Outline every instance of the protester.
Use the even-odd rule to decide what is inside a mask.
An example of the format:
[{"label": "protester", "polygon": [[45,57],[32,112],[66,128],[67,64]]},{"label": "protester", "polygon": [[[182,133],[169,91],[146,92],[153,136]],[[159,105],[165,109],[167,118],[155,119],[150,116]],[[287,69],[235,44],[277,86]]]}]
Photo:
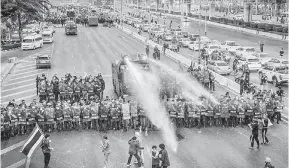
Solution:
[{"label": "protester", "polygon": [[138,167],[140,168],[142,166],[141,163],[141,159],[139,155],[138,156],[139,149],[140,151],[140,146],[139,141],[138,141],[136,136],[134,136],[128,141],[129,147],[129,156],[127,164],[127,167],[131,166],[131,160],[133,155],[137,160],[138,164]]},{"label": "protester", "polygon": [[41,146],[40,146],[42,149],[42,151],[44,155],[44,161],[45,167],[43,168],[49,168],[49,165],[48,167],[50,160],[51,154],[51,150],[53,150],[53,147],[52,149],[50,142],[51,144],[51,140],[49,139],[50,135],[48,134],[46,134],[43,141],[42,142]]},{"label": "protester", "polygon": [[163,143],[159,145],[160,150],[161,149],[159,153],[160,163],[161,168],[166,168],[170,166],[170,163],[167,151],[165,148],[165,146]]},{"label": "protester", "polygon": [[157,150],[157,146],[153,145],[155,146],[152,146],[152,153],[151,151],[152,159],[152,168],[159,168],[160,164],[159,156],[159,152]]},{"label": "protester", "polygon": [[252,135],[250,137],[251,145],[249,149],[253,149],[254,145],[254,141],[256,141],[257,145],[257,148],[259,148],[259,142],[258,135],[259,135],[258,133],[259,129],[258,122],[259,121],[255,120],[254,121],[251,125]]},{"label": "protester", "polygon": [[110,145],[110,143],[107,137],[108,136],[103,136],[102,145],[102,152],[104,153],[105,161],[104,159],[105,168],[108,168],[109,166],[108,159],[111,152]]}]

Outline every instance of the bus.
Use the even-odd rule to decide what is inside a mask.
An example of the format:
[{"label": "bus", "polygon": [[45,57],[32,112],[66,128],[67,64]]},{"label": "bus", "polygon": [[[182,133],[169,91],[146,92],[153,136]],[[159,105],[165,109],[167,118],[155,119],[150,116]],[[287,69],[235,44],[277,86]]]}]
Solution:
[{"label": "bus", "polygon": [[43,42],[44,43],[52,43],[54,40],[53,35],[53,31],[49,30],[46,30],[42,32]]},{"label": "bus", "polygon": [[88,19],[88,26],[98,26],[98,16],[89,16]]}]

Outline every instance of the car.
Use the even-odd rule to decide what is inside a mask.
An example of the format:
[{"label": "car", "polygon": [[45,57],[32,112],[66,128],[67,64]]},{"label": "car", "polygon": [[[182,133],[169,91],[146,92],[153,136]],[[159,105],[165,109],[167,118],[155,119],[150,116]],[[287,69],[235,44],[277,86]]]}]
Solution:
[{"label": "car", "polygon": [[219,45],[210,44],[206,46],[205,49],[208,54],[211,55],[211,53],[215,50],[220,50],[221,49]]},{"label": "car", "polygon": [[262,62],[264,66],[270,65],[271,66],[288,66],[288,63],[289,61],[285,59],[273,57],[270,58],[266,60],[267,61]]},{"label": "car", "polygon": [[162,36],[162,39],[165,41],[171,41],[173,39],[173,35],[171,33],[167,32],[168,33],[164,33]]},{"label": "car", "polygon": [[189,37],[191,41],[198,41],[196,40],[200,37],[199,34],[189,34]]},{"label": "car", "polygon": [[187,17],[185,16],[183,17],[182,18],[183,23],[184,22],[188,22],[189,21]]},{"label": "car", "polygon": [[205,36],[201,36],[200,39],[204,44],[208,44],[211,43],[211,39],[209,39],[209,38]]},{"label": "car", "polygon": [[242,57],[237,56],[237,58],[239,62],[239,67],[245,65],[247,62],[248,64],[249,70],[252,71],[257,71],[262,68],[262,66],[259,58],[254,56],[240,56]]},{"label": "car", "polygon": [[235,41],[227,41],[229,40],[222,42],[221,45],[222,50],[223,49],[230,50],[234,50],[242,46],[237,45]]},{"label": "car", "polygon": [[[192,41],[192,43],[191,41],[189,45],[188,43],[188,48],[194,51],[196,51],[205,47],[204,46],[204,45],[201,41],[200,43],[197,41]],[[200,48],[199,47],[200,44]]]},{"label": "car", "polygon": [[227,75],[231,73],[232,71],[230,67],[225,61],[219,60],[215,61],[216,60],[212,61],[208,61],[208,66],[207,64],[208,69],[209,69],[221,75]]},{"label": "car", "polygon": [[239,47],[235,49],[232,48],[228,50],[233,51],[235,51],[237,56],[241,56],[246,55],[246,56],[254,54],[254,53],[258,51],[253,47],[246,47],[240,46],[242,47]]},{"label": "car", "polygon": [[36,68],[38,69],[42,67],[46,67],[51,68],[51,60],[50,55],[39,55],[41,56],[37,56],[36,61]]},{"label": "car", "polygon": [[188,38],[189,37],[189,33],[185,31],[182,31],[181,34],[184,38]]},{"label": "car", "polygon": [[288,67],[286,66],[279,66],[267,65],[258,71],[259,75],[259,77],[261,77],[263,73],[267,78],[267,81],[270,82],[272,82],[274,86],[278,86],[279,84],[288,83],[289,79],[288,74]]},{"label": "car", "polygon": [[180,47],[188,47],[188,46],[191,42],[192,41],[188,38],[181,38],[178,42]]}]

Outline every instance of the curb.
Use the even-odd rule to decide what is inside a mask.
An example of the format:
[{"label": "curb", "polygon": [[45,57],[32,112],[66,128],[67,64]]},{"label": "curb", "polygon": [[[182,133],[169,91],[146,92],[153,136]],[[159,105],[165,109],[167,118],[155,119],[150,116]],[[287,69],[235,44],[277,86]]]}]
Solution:
[{"label": "curb", "polygon": [[13,60],[12,63],[9,64],[11,64],[8,68],[7,73],[6,71],[2,77],[1,75],[1,84],[3,82],[10,73],[14,67],[17,63],[18,62],[16,57],[10,58]]},{"label": "curb", "polygon": [[[127,33],[129,32],[124,31],[122,27],[117,25],[116,28],[117,28],[123,32],[140,41],[145,44],[149,44],[151,47],[155,47],[149,43],[151,41],[146,39],[145,41],[143,41],[139,39],[132,34],[136,33],[132,31],[132,33]],[[217,82],[217,85],[224,88],[229,91],[233,93],[234,95],[238,95],[240,94],[235,91],[229,88],[224,85],[222,85]],[[282,117],[283,121],[288,124],[288,118],[287,118],[283,116]],[[166,56],[175,61],[177,62],[180,60],[178,60],[174,58],[173,58],[167,54],[166,55]],[[184,64],[181,64],[185,67],[188,68],[188,66]],[[162,48],[161,47],[161,46],[158,45],[158,47]]]},{"label": "curb", "polygon": [[1,52],[6,52],[14,50],[17,50],[21,48],[22,47],[18,47],[16,48],[9,49],[7,50],[3,50],[1,47]]}]

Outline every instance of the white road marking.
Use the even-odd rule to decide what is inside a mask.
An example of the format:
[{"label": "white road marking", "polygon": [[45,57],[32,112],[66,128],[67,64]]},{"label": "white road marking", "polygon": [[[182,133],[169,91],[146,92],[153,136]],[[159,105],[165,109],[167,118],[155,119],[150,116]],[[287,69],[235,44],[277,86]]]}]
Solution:
[{"label": "white road marking", "polygon": [[28,89],[24,91],[10,94],[8,95],[2,96],[1,99],[8,97],[14,96],[17,95],[28,92],[33,91],[37,92],[36,91],[36,88],[31,88],[33,89]]},{"label": "white road marking", "polygon": [[27,158],[26,163],[26,167],[24,168],[29,168],[30,166],[30,164],[31,158]]},{"label": "white road marking", "polygon": [[1,155],[5,154],[23,145],[24,145],[24,144],[26,140],[19,142],[8,147],[2,150],[1,151]]},{"label": "white road marking", "polygon": [[30,67],[23,69],[19,69],[15,71],[17,72],[21,71],[22,72],[24,70],[37,69],[34,67]]},{"label": "white road marking", "polygon": [[25,65],[18,67],[21,68],[25,68],[29,66],[36,66],[35,63],[33,64],[23,64]]},{"label": "white road marking", "polygon": [[17,168],[23,165],[24,163],[25,165],[26,159],[23,159],[5,168]]},{"label": "white road marking", "polygon": [[74,56],[74,54],[72,54],[72,59]]},{"label": "white road marking", "polygon": [[28,86],[33,86],[37,85],[34,83],[30,83],[32,84],[22,85],[18,87],[14,87],[10,89],[2,90],[1,89],[1,93],[15,90],[16,89],[24,88]]},{"label": "white road marking", "polygon": [[4,85],[4,87],[7,86],[9,86],[22,83],[29,81],[35,81],[35,86],[36,84],[36,83],[35,79],[26,79],[28,80],[25,80],[18,82],[13,83],[9,82],[9,84]]},{"label": "white road marking", "polygon": [[[15,100],[15,101],[19,101],[27,99],[32,97],[36,97],[38,95],[35,94],[33,95],[31,95],[23,97],[16,99]],[[10,102],[8,101],[6,102],[1,102],[1,105],[6,105]]]},{"label": "white road marking", "polygon": [[98,65],[98,68],[100,68],[100,65]]},{"label": "white road marking", "polygon": [[30,75],[19,77],[8,80],[10,81],[17,80],[28,77],[34,76],[36,80],[36,76],[41,74],[44,72],[40,72]]},{"label": "white road marking", "polygon": [[32,61],[26,60],[20,60],[19,63],[35,63],[35,60],[30,60]]},{"label": "white road marking", "polygon": [[25,74],[29,73],[28,74],[35,72],[43,71],[44,70],[39,70],[35,69],[37,70],[28,71],[26,72],[13,74],[13,76],[16,76]]}]

